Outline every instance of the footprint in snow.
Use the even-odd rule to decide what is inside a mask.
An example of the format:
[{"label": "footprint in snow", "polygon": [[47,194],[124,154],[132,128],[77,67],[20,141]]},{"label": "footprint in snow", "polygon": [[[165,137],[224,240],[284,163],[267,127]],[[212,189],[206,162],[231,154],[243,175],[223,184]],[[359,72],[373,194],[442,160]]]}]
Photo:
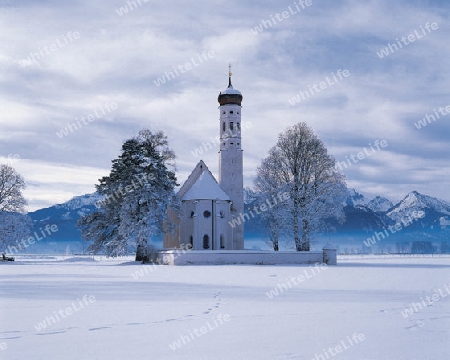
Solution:
[{"label": "footprint in snow", "polygon": [[104,327],[90,328],[89,331],[93,331],[106,329],[110,329],[112,327],[105,327],[107,326]]},{"label": "footprint in snow", "polygon": [[417,320],[415,324],[411,326],[407,327],[404,328],[407,330],[417,330],[417,329],[422,327],[426,324],[423,321],[419,320]]},{"label": "footprint in snow", "polygon": [[39,333],[35,335],[41,335],[39,336],[46,335],[51,335],[65,333],[66,331],[64,330],[62,331],[57,331],[45,333]]}]

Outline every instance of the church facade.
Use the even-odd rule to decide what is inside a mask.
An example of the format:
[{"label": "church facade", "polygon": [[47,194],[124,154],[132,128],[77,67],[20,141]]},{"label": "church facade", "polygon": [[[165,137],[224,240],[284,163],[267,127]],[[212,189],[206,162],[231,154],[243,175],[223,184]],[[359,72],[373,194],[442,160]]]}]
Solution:
[{"label": "church facade", "polygon": [[238,224],[232,220],[244,213],[243,184],[243,155],[241,135],[241,105],[243,97],[240,91],[234,89],[231,82],[231,73],[230,71],[228,87],[224,91],[220,92],[218,97],[219,107],[219,129],[220,139],[219,158],[219,180],[217,181],[204,162],[200,161],[180,189],[177,194],[181,202],[181,209],[179,213],[168,213],[172,220],[178,225],[176,233],[164,235],[164,248],[186,248],[190,245],[193,250],[244,250],[244,225],[242,221]]}]

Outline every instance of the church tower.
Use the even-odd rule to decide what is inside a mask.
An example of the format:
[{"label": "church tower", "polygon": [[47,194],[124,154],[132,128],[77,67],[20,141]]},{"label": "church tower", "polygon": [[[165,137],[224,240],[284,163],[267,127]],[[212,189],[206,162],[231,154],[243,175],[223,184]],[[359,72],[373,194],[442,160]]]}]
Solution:
[{"label": "church tower", "polygon": [[233,222],[237,225],[232,228],[232,250],[244,250],[244,215],[243,176],[243,153],[241,139],[241,104],[243,97],[240,91],[234,89],[231,82],[231,66],[230,64],[229,79],[229,83],[227,89],[221,92],[218,97],[220,116],[220,140],[219,163],[219,183],[221,187],[229,196],[232,202],[231,209],[231,220],[238,220],[240,224]]}]

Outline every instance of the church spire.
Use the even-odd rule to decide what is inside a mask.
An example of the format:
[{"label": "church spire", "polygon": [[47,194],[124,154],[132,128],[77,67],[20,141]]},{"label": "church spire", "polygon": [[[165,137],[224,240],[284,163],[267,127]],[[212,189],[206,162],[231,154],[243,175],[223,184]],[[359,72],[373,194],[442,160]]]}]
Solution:
[{"label": "church spire", "polygon": [[229,83],[227,89],[219,93],[218,101],[220,105],[233,104],[241,105],[242,99],[242,95],[240,91],[234,89],[232,85],[231,78],[232,74],[231,69],[231,62],[229,65]]}]

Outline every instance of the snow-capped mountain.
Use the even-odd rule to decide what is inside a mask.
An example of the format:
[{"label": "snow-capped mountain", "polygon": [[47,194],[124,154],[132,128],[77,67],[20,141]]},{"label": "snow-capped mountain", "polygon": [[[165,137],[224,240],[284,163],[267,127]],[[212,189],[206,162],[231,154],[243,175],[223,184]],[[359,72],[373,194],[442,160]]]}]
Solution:
[{"label": "snow-capped mountain", "polygon": [[359,193],[354,189],[348,189],[348,193],[345,204],[347,205],[354,206],[361,205],[365,205],[367,204],[367,200],[363,195]]},{"label": "snow-capped mountain", "polygon": [[382,213],[386,212],[395,205],[392,202],[386,198],[380,196],[376,196],[375,198],[369,201],[365,206],[374,212],[378,213]]},{"label": "snow-capped mountain", "polygon": [[[394,205],[386,198],[378,196],[370,201],[354,189],[349,189],[347,199],[344,208],[346,219],[344,223],[340,224],[332,220],[327,221],[329,230],[326,235],[338,244],[351,243],[354,248],[361,248],[364,240],[371,236],[376,232],[382,232],[390,226],[402,221],[423,210],[424,216],[408,226],[403,226],[402,230],[390,235],[388,239],[379,245],[392,244],[402,242],[411,245],[412,241],[419,239],[427,239],[439,244],[448,239],[450,232],[450,205],[443,201],[414,191],[410,193],[401,201]],[[76,197],[65,203],[38,210],[29,214],[33,221],[35,231],[48,225],[57,224],[58,231],[35,246],[48,245],[45,249],[37,252],[48,252],[51,245],[51,252],[65,252],[69,243],[71,252],[80,252],[86,249],[88,243],[81,239],[77,224],[78,219],[84,215],[97,210],[94,204],[102,198],[96,193]],[[258,215],[245,223],[245,238],[265,238],[263,227]],[[246,207],[252,207],[250,202]],[[35,248],[28,251],[34,252]]]},{"label": "snow-capped mountain", "polygon": [[87,194],[80,196],[76,196],[74,197],[70,200],[62,204],[58,204],[53,207],[56,209],[64,209],[68,211],[71,211],[76,210],[82,208],[86,206],[93,205],[97,202],[101,200],[103,197],[97,193],[93,193],[91,194]]},{"label": "snow-capped mountain", "polygon": [[51,207],[38,210],[28,214],[36,225],[43,222],[47,223],[53,221],[58,222],[62,220],[66,221],[73,220],[77,221],[79,217],[84,215],[96,209],[95,204],[97,202],[102,198],[99,194],[95,193],[91,194],[86,194],[81,196],[77,196],[62,204],[58,204]]},{"label": "snow-capped mountain", "polygon": [[413,216],[417,212],[421,211],[425,212],[424,218],[433,218],[433,220],[438,221],[440,217],[450,216],[450,205],[443,201],[436,198],[421,194],[416,191],[413,191],[386,213],[388,217],[397,222],[405,218]]},{"label": "snow-capped mountain", "polygon": [[72,252],[82,252],[86,247],[86,242],[81,239],[79,231],[77,227],[77,222],[80,217],[96,210],[95,203],[101,199],[100,194],[94,193],[75,197],[68,201],[62,204],[58,204],[48,208],[40,209],[36,211],[28,213],[33,222],[33,231],[39,234],[40,229],[44,229],[46,225],[55,225],[59,228],[55,233],[32,246],[31,245],[27,252],[42,252],[37,250],[46,246],[46,252],[66,252],[68,244]]}]

